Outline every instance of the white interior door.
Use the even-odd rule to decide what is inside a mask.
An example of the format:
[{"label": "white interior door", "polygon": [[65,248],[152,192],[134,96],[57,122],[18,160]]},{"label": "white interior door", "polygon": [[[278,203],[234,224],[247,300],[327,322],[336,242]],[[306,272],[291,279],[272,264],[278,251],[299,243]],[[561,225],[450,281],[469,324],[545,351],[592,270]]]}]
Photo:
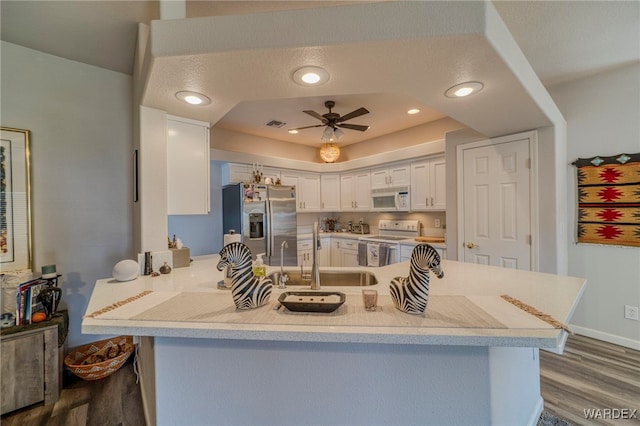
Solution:
[{"label": "white interior door", "polygon": [[461,211],[463,229],[462,236],[461,260],[469,262],[527,270],[531,270],[531,244],[530,153],[530,140],[527,138],[483,146],[463,148],[463,177],[462,181],[463,191]]}]

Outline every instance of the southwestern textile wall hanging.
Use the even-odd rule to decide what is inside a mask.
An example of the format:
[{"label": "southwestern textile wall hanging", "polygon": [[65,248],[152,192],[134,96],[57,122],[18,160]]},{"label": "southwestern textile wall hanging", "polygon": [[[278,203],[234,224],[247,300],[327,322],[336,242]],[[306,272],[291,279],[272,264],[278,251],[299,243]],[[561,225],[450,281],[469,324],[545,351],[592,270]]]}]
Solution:
[{"label": "southwestern textile wall hanging", "polygon": [[624,154],[608,157],[597,157],[577,160],[573,163],[577,168],[578,203],[577,242],[640,247],[640,153],[635,154]]}]

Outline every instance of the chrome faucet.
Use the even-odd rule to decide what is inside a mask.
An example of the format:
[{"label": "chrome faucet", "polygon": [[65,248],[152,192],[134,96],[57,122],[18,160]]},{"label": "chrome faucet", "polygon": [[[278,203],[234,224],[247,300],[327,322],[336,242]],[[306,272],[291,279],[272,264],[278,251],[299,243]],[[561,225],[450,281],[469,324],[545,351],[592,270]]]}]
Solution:
[{"label": "chrome faucet", "polygon": [[286,288],[286,282],[288,281],[289,277],[288,275],[284,273],[284,248],[288,248],[288,244],[286,240],[282,242],[281,247],[281,256],[280,275],[279,279],[278,288],[282,289]]},{"label": "chrome faucet", "polygon": [[313,232],[312,239],[313,243],[312,254],[313,259],[312,268],[312,273],[310,289],[314,290],[319,290],[321,285],[320,280],[318,252],[321,248],[318,228],[319,226],[316,220],[313,225]]}]

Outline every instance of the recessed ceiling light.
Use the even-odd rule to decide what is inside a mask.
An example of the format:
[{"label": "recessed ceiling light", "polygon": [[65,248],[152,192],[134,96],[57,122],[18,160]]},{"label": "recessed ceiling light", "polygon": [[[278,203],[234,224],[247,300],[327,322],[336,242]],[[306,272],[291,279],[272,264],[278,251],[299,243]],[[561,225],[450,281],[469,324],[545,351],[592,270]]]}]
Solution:
[{"label": "recessed ceiling light", "polygon": [[454,85],[445,92],[446,97],[453,98],[465,97],[479,92],[484,87],[482,83],[474,81]]},{"label": "recessed ceiling light", "polygon": [[418,114],[420,111],[420,109],[416,108],[412,108],[407,111],[407,113],[411,115]]},{"label": "recessed ceiling light", "polygon": [[299,133],[298,130],[295,129],[292,129],[288,130],[288,133],[291,134],[297,134]]},{"label": "recessed ceiling light", "polygon": [[176,98],[186,103],[193,105],[197,105],[201,106],[210,104],[211,102],[210,98],[202,94],[196,92],[188,91],[181,91],[176,93]]},{"label": "recessed ceiling light", "polygon": [[326,83],[329,79],[329,75],[327,71],[322,68],[314,66],[307,66],[299,69],[294,72],[292,76],[293,80],[298,84],[305,86],[315,86],[320,85]]}]

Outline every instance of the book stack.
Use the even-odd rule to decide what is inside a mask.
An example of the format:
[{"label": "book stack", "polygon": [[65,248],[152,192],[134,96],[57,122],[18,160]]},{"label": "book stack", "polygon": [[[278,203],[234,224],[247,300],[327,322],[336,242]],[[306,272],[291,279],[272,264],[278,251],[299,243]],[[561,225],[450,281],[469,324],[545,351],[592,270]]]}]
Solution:
[{"label": "book stack", "polygon": [[40,311],[44,311],[44,307],[38,297],[41,291],[52,285],[51,280],[40,278],[36,278],[22,283],[17,287],[16,296],[16,325],[22,325],[31,324],[31,318],[33,314]]}]

